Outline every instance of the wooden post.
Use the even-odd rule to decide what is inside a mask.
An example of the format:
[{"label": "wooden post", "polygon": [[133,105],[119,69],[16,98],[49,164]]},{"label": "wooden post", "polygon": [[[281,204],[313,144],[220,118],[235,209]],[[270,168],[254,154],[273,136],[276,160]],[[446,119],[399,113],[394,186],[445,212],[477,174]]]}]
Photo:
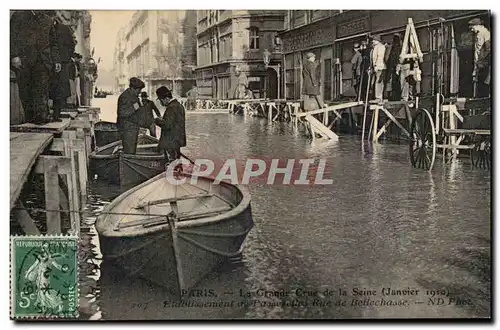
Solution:
[{"label": "wooden post", "polygon": [[272,122],[272,113],[273,115],[272,107],[272,103],[268,103],[268,118],[269,122]]},{"label": "wooden post", "polygon": [[372,129],[373,133],[372,137],[372,141],[375,142],[378,140],[378,135],[377,137],[379,111],[379,105],[376,105],[374,109],[373,116],[373,127]]},{"label": "wooden post", "polygon": [[[456,124],[457,120],[455,115],[456,105],[452,104],[450,104],[449,107],[448,118],[449,116],[449,128],[452,129],[456,129]],[[455,145],[456,143],[456,136],[452,135],[450,137],[450,143],[451,145]],[[452,151],[453,155],[458,154],[458,149],[452,149]]]},{"label": "wooden post", "polygon": [[39,160],[43,161],[44,173],[45,202],[47,211],[46,215],[47,219],[47,234],[61,234],[61,218],[59,210],[59,188],[58,165],[56,160],[48,156],[44,156]]}]

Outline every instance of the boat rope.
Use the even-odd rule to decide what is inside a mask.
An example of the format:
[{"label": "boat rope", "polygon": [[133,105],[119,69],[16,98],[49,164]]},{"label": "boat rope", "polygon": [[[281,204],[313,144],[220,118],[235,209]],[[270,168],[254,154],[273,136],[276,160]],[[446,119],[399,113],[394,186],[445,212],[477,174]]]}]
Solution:
[{"label": "boat rope", "polygon": [[152,216],[165,217],[167,214],[141,213],[119,212],[92,211],[87,211],[81,210],[83,211],[70,210],[48,209],[39,208],[21,207],[14,207],[10,210],[22,210],[40,212],[46,213],[49,212],[57,212],[70,214],[73,213],[77,213],[81,215],[97,216],[104,215],[113,215],[134,216]]},{"label": "boat rope", "polygon": [[211,232],[203,231],[188,229],[178,229],[178,232],[181,233],[195,235],[211,237],[236,237],[243,236],[247,234],[251,231],[252,227],[250,227],[242,231],[234,233],[223,233]]},{"label": "boat rope", "polygon": [[210,252],[226,257],[233,257],[238,255],[242,253],[244,245],[242,243],[238,251],[232,252],[227,252],[223,251],[210,247],[195,240],[183,234],[179,230],[178,237],[198,247]]}]

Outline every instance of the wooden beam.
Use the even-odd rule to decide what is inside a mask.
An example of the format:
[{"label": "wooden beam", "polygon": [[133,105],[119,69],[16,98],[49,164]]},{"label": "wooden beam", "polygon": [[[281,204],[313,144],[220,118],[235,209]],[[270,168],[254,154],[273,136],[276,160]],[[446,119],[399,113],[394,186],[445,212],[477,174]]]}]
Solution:
[{"label": "wooden beam", "polygon": [[337,110],[341,110],[361,105],[364,103],[361,101],[358,102],[351,102],[339,104],[331,106],[317,110],[310,111],[298,113],[294,114],[298,117],[304,117],[308,115],[319,114],[331,111]]},{"label": "wooden beam", "polygon": [[402,126],[399,122],[389,111],[382,107],[383,108],[381,108],[386,115],[386,116],[390,118],[391,121],[395,124],[396,124],[409,138],[410,134],[406,129],[406,128]]},{"label": "wooden beam", "polygon": [[46,212],[47,222],[47,235],[56,234],[61,234],[61,218],[59,210],[60,210],[59,191],[59,187],[58,164],[57,160],[53,158],[44,158],[43,162],[44,170],[44,177],[45,199],[45,206],[48,211]]},{"label": "wooden beam", "polygon": [[314,137],[314,131],[318,131],[319,134],[330,139],[337,140],[338,140],[338,136],[332,131],[325,126],[318,120],[312,116],[308,114],[305,118],[309,123],[311,126],[312,131]]}]

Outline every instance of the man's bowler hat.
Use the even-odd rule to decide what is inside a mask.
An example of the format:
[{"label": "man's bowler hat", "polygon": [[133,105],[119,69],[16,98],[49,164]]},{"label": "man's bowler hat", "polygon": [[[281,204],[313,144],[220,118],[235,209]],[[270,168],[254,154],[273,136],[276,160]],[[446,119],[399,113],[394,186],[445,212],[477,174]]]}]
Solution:
[{"label": "man's bowler hat", "polygon": [[165,86],[161,86],[156,90],[156,94],[158,99],[163,99],[167,97],[170,98],[172,98],[172,94],[170,90],[166,87]]}]

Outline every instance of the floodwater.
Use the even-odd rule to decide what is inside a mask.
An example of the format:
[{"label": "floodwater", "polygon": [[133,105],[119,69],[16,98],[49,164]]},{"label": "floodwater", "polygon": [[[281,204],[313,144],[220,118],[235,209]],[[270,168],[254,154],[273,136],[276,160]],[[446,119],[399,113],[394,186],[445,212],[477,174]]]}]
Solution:
[{"label": "floodwater", "polygon": [[[254,227],[247,237],[245,249],[241,257],[230,261],[219,270],[209,274],[196,288],[215,291],[218,297],[196,297],[187,299],[191,306],[178,306],[168,290],[141,279],[124,278],[114,274],[104,260],[97,272],[99,293],[96,301],[102,320],[145,319],[247,319],[326,318],[330,319],[434,317],[445,318],[490,316],[491,177],[489,171],[471,168],[467,158],[444,166],[438,157],[432,173],[411,168],[406,144],[381,144],[362,150],[359,137],[342,135],[339,142],[310,141],[286,123],[269,124],[266,119],[222,114],[188,114],[186,118],[188,146],[182,151],[191,158],[225,159],[232,158],[326,159],[325,178],[333,179],[333,184],[302,186],[266,185],[261,182],[250,183]],[[88,210],[99,211],[120,193],[119,189],[102,182],[92,182]],[[115,121],[116,95],[103,99],[96,99],[94,104],[102,109],[101,120]],[[92,224],[95,218],[89,217],[85,221],[89,233],[95,234]],[[383,288],[400,289],[395,295],[384,295]],[[91,239],[99,258],[97,235]],[[260,296],[265,290],[277,293],[268,297]],[[208,303],[213,305],[202,308],[193,303]]]}]

